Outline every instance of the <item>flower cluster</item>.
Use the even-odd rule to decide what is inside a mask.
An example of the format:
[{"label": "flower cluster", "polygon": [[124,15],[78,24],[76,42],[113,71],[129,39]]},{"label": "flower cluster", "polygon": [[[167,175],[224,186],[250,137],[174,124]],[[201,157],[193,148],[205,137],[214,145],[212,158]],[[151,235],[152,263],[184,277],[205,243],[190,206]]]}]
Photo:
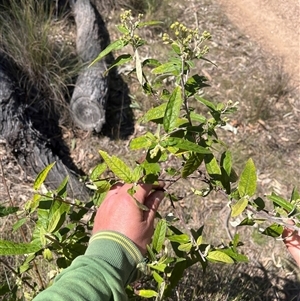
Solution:
[{"label": "flower cluster", "polygon": [[206,30],[200,36],[198,29],[191,29],[182,24],[177,21],[170,26],[170,28],[173,32],[174,39],[168,34],[164,32],[162,39],[165,44],[172,44],[173,49],[180,49],[176,51],[177,54],[182,55],[188,56],[189,59],[196,58],[200,58],[208,52],[208,48],[205,44],[202,48],[201,44],[205,41],[211,38],[211,36]]},{"label": "flower cluster", "polygon": [[118,28],[121,33],[123,33],[123,35],[122,39],[130,43],[135,47],[141,46],[142,45],[144,41],[140,38],[140,36],[136,34],[136,29],[138,29],[141,23],[142,17],[143,19],[143,14],[140,14],[136,17],[133,16],[131,10],[125,10],[120,16],[121,25]]}]

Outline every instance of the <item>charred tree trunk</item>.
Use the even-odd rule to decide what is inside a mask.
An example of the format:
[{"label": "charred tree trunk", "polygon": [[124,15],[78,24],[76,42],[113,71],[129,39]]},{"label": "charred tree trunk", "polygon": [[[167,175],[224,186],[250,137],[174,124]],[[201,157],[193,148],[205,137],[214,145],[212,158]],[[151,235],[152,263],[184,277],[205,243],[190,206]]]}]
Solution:
[{"label": "charred tree trunk", "polygon": [[89,67],[88,66],[98,55],[104,48],[108,40],[108,35],[103,21],[96,8],[91,4],[90,0],[72,0],[71,4],[76,24],[77,31],[76,46],[77,54],[85,65],[83,71],[79,74],[71,100],[70,106],[74,121],[80,128],[84,130],[100,132],[105,121],[106,101],[108,93],[108,77],[104,74],[106,70],[106,61],[102,60]]},{"label": "charred tree trunk", "polygon": [[[16,158],[19,164],[28,175],[34,178],[42,169],[51,163],[57,162],[47,177],[46,183],[53,189],[57,188],[66,176],[69,176],[68,195],[83,200],[87,198],[89,194],[83,183],[79,183],[76,173],[81,173],[74,165],[68,156],[64,154],[63,158],[59,156],[57,150],[61,150],[65,148],[62,143],[52,139],[44,133],[36,126],[44,117],[41,112],[37,112],[38,116],[33,119],[32,108],[27,108],[16,91],[16,85],[10,76],[5,66],[4,59],[0,57],[0,134],[7,142],[9,148]],[[47,120],[47,127],[53,121]]]}]

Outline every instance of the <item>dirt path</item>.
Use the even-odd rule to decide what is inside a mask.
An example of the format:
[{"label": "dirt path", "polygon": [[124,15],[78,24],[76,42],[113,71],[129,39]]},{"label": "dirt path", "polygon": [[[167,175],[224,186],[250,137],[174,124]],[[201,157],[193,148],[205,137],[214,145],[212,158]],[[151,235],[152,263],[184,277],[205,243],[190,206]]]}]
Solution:
[{"label": "dirt path", "polygon": [[244,0],[218,0],[222,6],[229,19],[239,27],[241,31],[260,44],[266,51],[282,60],[282,65],[285,71],[290,75],[292,84],[300,90],[300,14],[300,0],[253,0],[245,2]]}]

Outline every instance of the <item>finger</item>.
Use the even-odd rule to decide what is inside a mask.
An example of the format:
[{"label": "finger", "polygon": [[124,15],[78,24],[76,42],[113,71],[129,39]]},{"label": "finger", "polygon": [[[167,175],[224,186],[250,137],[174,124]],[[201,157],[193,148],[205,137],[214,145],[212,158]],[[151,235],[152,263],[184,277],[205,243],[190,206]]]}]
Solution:
[{"label": "finger", "polygon": [[[158,189],[162,186],[159,184],[155,185],[149,184],[138,184],[136,188],[136,192],[133,195],[134,198],[141,203],[144,204],[145,200],[153,189]],[[124,184],[122,188],[119,191],[119,193],[128,193],[128,190],[132,188],[133,186],[133,184]]]},{"label": "finger", "polygon": [[110,198],[111,196],[117,194],[119,192],[123,185],[122,183],[117,183],[111,187],[107,194],[105,198],[106,199]]},{"label": "finger", "polygon": [[153,224],[155,216],[156,213],[160,204],[164,197],[165,196],[163,191],[154,191],[146,198],[145,203],[145,207],[146,205],[149,209],[149,211],[144,211],[144,220],[146,220],[149,224]]}]

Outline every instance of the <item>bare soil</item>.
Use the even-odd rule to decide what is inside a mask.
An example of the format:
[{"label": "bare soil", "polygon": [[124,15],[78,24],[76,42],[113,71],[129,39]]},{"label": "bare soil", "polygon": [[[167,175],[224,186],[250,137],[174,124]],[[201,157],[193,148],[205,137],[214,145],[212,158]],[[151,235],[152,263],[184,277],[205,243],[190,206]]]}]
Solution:
[{"label": "bare soil", "polygon": [[300,19],[300,0],[291,0],[287,1],[281,0],[276,1],[272,0],[251,0],[246,3],[242,0],[218,0],[230,20],[245,34],[257,42],[266,50],[271,54],[276,56],[280,60],[282,60],[284,70],[291,76],[291,81],[299,90],[300,80]]}]

